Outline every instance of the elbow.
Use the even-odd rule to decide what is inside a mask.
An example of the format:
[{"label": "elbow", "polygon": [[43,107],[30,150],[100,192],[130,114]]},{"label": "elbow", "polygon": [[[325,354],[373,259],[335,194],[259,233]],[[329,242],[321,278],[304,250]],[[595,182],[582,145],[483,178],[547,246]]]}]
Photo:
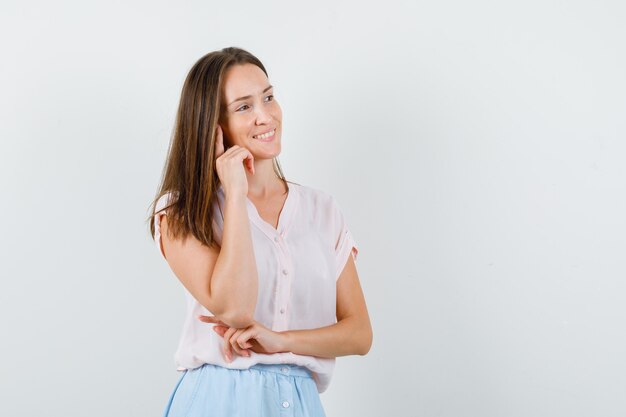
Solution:
[{"label": "elbow", "polygon": [[256,306],[256,303],[245,306],[241,299],[239,299],[231,303],[213,303],[213,309],[207,308],[208,310],[213,312],[218,319],[230,327],[241,329],[246,328],[254,324],[254,314]]},{"label": "elbow", "polygon": [[371,328],[366,332],[366,336],[364,336],[362,341],[360,344],[357,355],[364,356],[369,353],[370,350],[373,342],[373,334]]},{"label": "elbow", "polygon": [[247,328],[254,323],[254,312],[242,309],[240,306],[230,308],[226,308],[222,305],[207,305],[210,303],[204,303],[203,306],[213,313],[214,317],[227,325],[227,326],[239,329]]},{"label": "elbow", "polygon": [[251,326],[254,322],[254,318],[253,314],[246,313],[242,313],[237,311],[228,312],[220,316],[220,320],[227,324],[228,326],[239,329],[243,329]]},{"label": "elbow", "polygon": [[254,312],[255,306],[254,304],[244,307],[241,302],[237,302],[225,310],[222,321],[230,326],[238,329],[242,329],[246,328],[250,326],[254,323]]}]

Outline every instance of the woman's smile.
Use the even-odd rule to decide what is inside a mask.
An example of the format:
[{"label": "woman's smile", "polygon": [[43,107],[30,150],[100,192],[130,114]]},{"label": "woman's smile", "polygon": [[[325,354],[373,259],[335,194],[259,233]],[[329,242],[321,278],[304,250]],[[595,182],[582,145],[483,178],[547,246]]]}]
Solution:
[{"label": "woman's smile", "polygon": [[273,140],[275,136],[275,130],[277,129],[272,129],[272,130],[266,133],[259,135],[253,136],[254,139],[264,142],[269,142]]}]

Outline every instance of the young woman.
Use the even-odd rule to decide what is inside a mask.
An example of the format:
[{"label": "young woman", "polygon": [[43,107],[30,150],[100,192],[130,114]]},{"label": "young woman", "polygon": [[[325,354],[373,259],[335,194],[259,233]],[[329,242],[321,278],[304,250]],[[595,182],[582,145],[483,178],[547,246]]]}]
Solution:
[{"label": "young woman", "polygon": [[150,229],[160,252],[184,287],[187,298],[187,314],[175,359],[181,375],[165,408],[164,417],[188,417],[325,416],[319,396],[329,385],[336,357],[368,353],[372,342],[372,331],[355,264],[358,250],[335,198],[325,192],[285,180],[277,158],[281,150],[282,114],[263,64],[246,50],[230,47],[207,54],[195,63],[184,82],[174,131],[159,192],[153,202]]}]

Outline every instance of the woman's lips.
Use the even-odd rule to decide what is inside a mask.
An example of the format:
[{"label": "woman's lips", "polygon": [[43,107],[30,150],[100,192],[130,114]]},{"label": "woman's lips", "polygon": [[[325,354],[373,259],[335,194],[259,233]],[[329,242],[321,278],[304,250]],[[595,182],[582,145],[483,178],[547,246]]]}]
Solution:
[{"label": "woman's lips", "polygon": [[271,136],[264,138],[258,138],[252,137],[255,139],[264,142],[269,142],[273,140],[275,136],[276,131],[275,128],[272,132]]}]

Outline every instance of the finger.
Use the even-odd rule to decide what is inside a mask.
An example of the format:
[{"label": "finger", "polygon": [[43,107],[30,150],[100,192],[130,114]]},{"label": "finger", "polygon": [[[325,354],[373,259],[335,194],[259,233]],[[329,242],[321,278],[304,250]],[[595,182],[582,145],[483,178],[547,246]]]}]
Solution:
[{"label": "finger", "polygon": [[227,330],[226,331],[224,335],[224,345],[223,349],[227,362],[231,362],[233,358],[232,347],[230,343],[229,342],[231,335],[237,331],[239,329],[233,328],[232,327]]},{"label": "finger", "polygon": [[214,316],[198,315],[197,318],[202,321],[212,323],[216,323],[220,320],[218,318]]},{"label": "finger", "polygon": [[251,157],[245,160],[248,161],[248,171],[249,169],[253,176],[254,174],[254,157],[251,156]]},{"label": "finger", "polygon": [[232,153],[226,156],[235,160],[240,162],[238,163],[243,163],[244,167],[254,175],[255,171],[254,166],[254,157],[247,148],[241,147],[237,147]]},{"label": "finger", "polygon": [[239,145],[234,145],[226,151],[224,155],[224,159],[227,160],[231,159],[237,161],[244,164],[244,167],[254,175],[255,171],[254,164],[254,157],[247,148],[238,146]]},{"label": "finger", "polygon": [[216,129],[217,131],[217,135],[215,145],[216,146],[215,151],[215,157],[217,158],[224,154],[223,132],[220,125],[218,124]]},{"label": "finger", "polygon": [[233,358],[232,346],[229,342],[230,336],[238,329],[234,328],[230,328],[225,331],[225,332],[223,336],[224,340],[223,351],[227,362],[232,362]]},{"label": "finger", "polygon": [[[240,334],[238,335],[234,335],[233,338],[235,341],[235,345],[239,347],[242,351],[245,356],[249,357],[251,353],[248,349],[252,347],[252,345],[247,343],[246,342],[241,340]],[[247,329],[243,329],[242,334],[245,330]]]},{"label": "finger", "polygon": [[215,316],[210,316],[200,315],[196,317],[201,321],[209,323],[214,323],[226,326],[228,326],[228,325],[220,320]]},{"label": "finger", "polygon": [[226,151],[224,155],[224,159],[232,159],[240,162],[244,162],[244,161],[248,155],[251,155],[248,149],[237,145],[234,145]]},{"label": "finger", "polygon": [[214,327],[213,325],[213,330],[219,335],[223,338],[225,333],[228,328],[227,326],[215,325]]},{"label": "finger", "polygon": [[239,334],[237,340],[238,344],[244,348],[249,348],[254,347],[250,339],[255,339],[258,335],[258,328],[253,325],[244,330],[245,331]]},{"label": "finger", "polygon": [[243,356],[249,356],[250,354],[240,346],[237,340],[239,336],[245,329],[239,329],[230,337],[229,341],[233,349],[238,355]]},{"label": "finger", "polygon": [[208,318],[205,316],[203,317],[198,317],[199,320],[206,323],[218,325],[226,327],[230,327],[229,325],[225,323],[220,320],[212,318]]},{"label": "finger", "polygon": [[243,148],[237,145],[234,145],[227,149],[226,149],[223,155],[225,158],[229,158],[233,156],[232,155],[243,149]]},{"label": "finger", "polygon": [[227,149],[221,157],[217,162],[219,162],[225,166],[231,164],[235,165],[240,163],[245,160],[245,157],[248,152],[246,148],[241,147],[237,145],[233,145],[231,148]]},{"label": "finger", "polygon": [[254,158],[252,154],[248,151],[244,161],[246,162],[247,166],[249,171],[254,175],[255,171],[254,162]]},{"label": "finger", "polygon": [[242,347],[242,349],[246,349],[246,350],[250,349],[255,345],[250,341],[255,339],[252,339],[242,340],[242,339],[241,335],[237,340],[238,345]]}]

